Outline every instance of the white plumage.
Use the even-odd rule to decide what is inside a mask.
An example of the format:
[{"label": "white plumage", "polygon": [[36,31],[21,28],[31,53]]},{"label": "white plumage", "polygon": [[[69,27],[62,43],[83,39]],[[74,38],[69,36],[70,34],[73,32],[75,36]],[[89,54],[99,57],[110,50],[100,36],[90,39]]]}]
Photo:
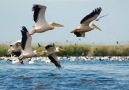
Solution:
[{"label": "white plumage", "polygon": [[59,24],[53,22],[47,23],[45,17],[45,12],[47,7],[42,5],[34,4],[32,8],[33,12],[34,10],[33,19],[35,23],[35,25],[32,30],[30,34],[31,35],[33,35],[35,33],[41,33],[49,30],[53,30],[55,26],[59,27],[63,27],[63,25]]},{"label": "white plumage", "polygon": [[22,35],[21,48],[22,46],[22,53],[19,57],[20,62],[24,61],[23,60],[23,59],[28,58],[30,58],[34,56],[36,56],[38,55],[34,52],[33,51],[31,45],[32,38],[30,34],[29,36],[29,33],[25,26],[23,26],[21,31]]}]

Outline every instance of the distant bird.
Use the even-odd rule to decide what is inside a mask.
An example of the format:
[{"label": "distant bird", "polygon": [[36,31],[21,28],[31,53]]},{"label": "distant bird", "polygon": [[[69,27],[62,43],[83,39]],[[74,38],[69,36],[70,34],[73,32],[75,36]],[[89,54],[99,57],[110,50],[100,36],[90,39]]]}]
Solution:
[{"label": "distant bird", "polygon": [[77,43],[74,44],[77,45]]},{"label": "distant bird", "polygon": [[78,37],[85,37],[85,32],[88,32],[94,29],[95,28],[99,30],[102,30],[94,24],[91,22],[94,20],[98,17],[102,10],[100,6],[99,8],[97,8],[94,10],[89,14],[82,19],[80,23],[81,25],[72,31],[70,32],[73,33]]},{"label": "distant bird", "polygon": [[122,46],[117,40],[116,43],[122,47]]},{"label": "distant bird", "polygon": [[77,39],[80,40],[81,42],[81,39]]},{"label": "distant bird", "polygon": [[22,53],[21,54],[18,58],[21,63],[23,63],[23,60],[27,58],[31,58],[32,57],[37,56],[37,53],[32,50],[31,44],[32,38],[25,26],[23,26],[21,31],[22,35],[21,45],[22,49]]},{"label": "distant bird", "polygon": [[109,15],[107,14],[102,16],[101,16],[96,19],[96,21],[100,21],[98,20],[104,17]]},{"label": "distant bird", "polygon": [[67,39],[66,42],[69,42]]},{"label": "distant bird", "polygon": [[18,56],[20,56],[21,52],[21,40],[17,40],[19,41],[13,42],[14,43],[10,44],[10,47],[7,52],[9,53],[7,54]]},{"label": "distant bird", "polygon": [[54,44],[49,44],[51,45],[48,45],[45,47],[46,51],[45,51],[47,55],[48,53],[48,58],[50,59],[52,63],[54,63],[56,67],[61,68],[61,66],[56,54],[56,52],[58,52],[56,49]]},{"label": "distant bird", "polygon": [[93,45],[96,43],[92,42]]},{"label": "distant bird", "polygon": [[47,23],[45,17],[46,6],[35,4],[34,4],[32,8],[32,11],[34,11],[33,15],[33,19],[35,23],[35,25],[30,33],[30,35],[33,35],[35,33],[41,33],[49,30],[53,30],[55,26],[58,27],[63,27],[63,25],[59,24],[58,24],[54,22]]},{"label": "distant bird", "polygon": [[41,46],[38,42],[38,47],[42,47]]}]

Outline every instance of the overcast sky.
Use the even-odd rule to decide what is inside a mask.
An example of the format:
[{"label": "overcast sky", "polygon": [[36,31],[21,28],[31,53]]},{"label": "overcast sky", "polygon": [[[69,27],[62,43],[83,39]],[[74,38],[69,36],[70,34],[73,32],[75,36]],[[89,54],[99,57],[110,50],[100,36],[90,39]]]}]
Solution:
[{"label": "overcast sky", "polygon": [[[129,17],[129,10],[128,12],[129,6],[129,0],[0,0],[0,24],[1,28],[0,37],[0,42],[12,42],[21,39],[21,33],[20,31],[22,26],[26,26],[29,31],[30,31],[32,26],[34,25],[32,8],[33,4],[38,4],[45,5],[47,6],[46,13],[46,18],[47,22],[51,22],[52,21],[63,24],[66,27],[60,28],[56,28],[52,31],[48,31],[44,33],[37,33],[32,36],[33,40],[32,42],[34,43],[43,42],[66,42],[64,41],[68,40],[71,42],[78,42],[79,39],[81,39],[81,42],[90,43],[96,43],[111,44],[116,42],[117,41],[125,43],[129,40],[129,21],[128,23]],[[102,29],[102,31],[96,30],[96,29],[90,32],[86,33],[86,34],[85,38],[79,38],[69,32],[81,24],[80,23],[80,22],[82,18],[93,11],[96,7],[101,7],[102,9],[100,16],[104,15],[109,14],[109,15],[101,19],[98,22],[94,21],[94,23]]]}]

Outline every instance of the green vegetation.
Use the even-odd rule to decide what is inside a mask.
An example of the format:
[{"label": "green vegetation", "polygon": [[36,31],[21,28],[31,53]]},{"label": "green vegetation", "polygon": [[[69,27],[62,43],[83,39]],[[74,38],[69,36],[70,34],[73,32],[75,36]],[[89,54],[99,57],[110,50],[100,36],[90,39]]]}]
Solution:
[{"label": "green vegetation", "polygon": [[9,45],[4,44],[0,44],[0,56],[8,56],[7,53],[8,48],[9,50]]},{"label": "green vegetation", "polygon": [[[129,45],[123,45],[122,47],[118,45],[95,45],[83,44],[77,45],[77,44],[75,45],[72,44],[68,45],[55,45],[65,49],[65,51],[58,52],[57,54],[60,56],[66,55],[73,56],[82,56],[80,55],[85,56],[128,56],[129,54]],[[9,50],[9,45],[5,44],[0,44],[0,56],[8,56],[7,53],[8,48]],[[36,50],[41,51],[46,49],[44,47],[46,46],[42,45],[43,46],[39,47],[36,45],[32,45],[33,50]]]}]

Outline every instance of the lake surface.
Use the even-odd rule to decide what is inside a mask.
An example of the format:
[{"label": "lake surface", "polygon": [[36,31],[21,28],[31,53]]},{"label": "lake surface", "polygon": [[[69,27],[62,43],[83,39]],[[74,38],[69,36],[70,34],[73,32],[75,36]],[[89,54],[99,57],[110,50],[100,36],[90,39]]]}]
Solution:
[{"label": "lake surface", "polygon": [[97,60],[85,61],[79,60],[77,61],[61,60],[61,63],[63,67],[62,69],[59,69],[54,66],[54,64],[50,63],[46,63],[42,61],[34,61],[36,62],[32,65],[31,65],[27,63],[29,62],[25,61],[24,65],[16,64],[12,64],[10,61],[2,60],[0,62],[0,90],[129,90],[129,60],[123,61],[125,62],[115,61],[101,61]]}]

